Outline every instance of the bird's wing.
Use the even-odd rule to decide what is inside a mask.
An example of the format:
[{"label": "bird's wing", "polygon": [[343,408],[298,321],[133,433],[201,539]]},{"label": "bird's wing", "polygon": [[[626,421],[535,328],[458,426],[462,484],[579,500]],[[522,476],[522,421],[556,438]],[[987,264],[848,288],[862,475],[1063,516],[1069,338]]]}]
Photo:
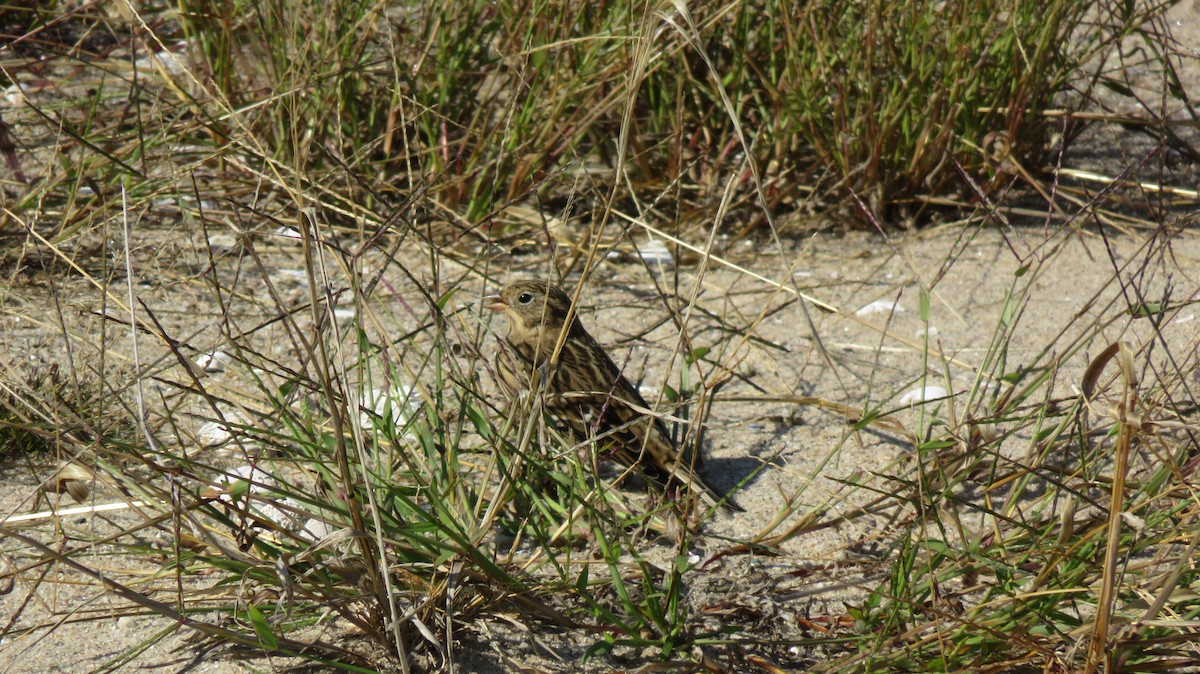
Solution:
[{"label": "bird's wing", "polygon": [[582,338],[570,339],[562,351],[553,381],[552,389],[556,399],[548,404],[552,411],[564,411],[564,420],[581,439],[596,438],[602,440],[611,438],[613,459],[626,465],[640,464],[650,477],[665,483],[677,468],[693,466],[693,450],[687,447],[682,453],[674,446],[665,422],[649,413],[650,406],[601,347],[585,334]]},{"label": "bird's wing", "polygon": [[[648,479],[664,488],[673,482],[681,483],[711,507],[719,502],[723,496],[703,481],[694,471],[701,463],[692,446],[679,451],[671,440],[666,424],[659,418],[652,415],[648,404],[607,354],[586,332],[572,334],[566,342],[552,371],[537,367],[530,349],[519,347],[511,349],[512,355],[503,363],[497,358],[497,367],[502,377],[522,391],[546,381],[545,408],[561,431],[577,443],[594,441],[603,449],[605,458],[626,466],[636,466]],[[723,507],[727,510],[741,510],[727,500]]]}]

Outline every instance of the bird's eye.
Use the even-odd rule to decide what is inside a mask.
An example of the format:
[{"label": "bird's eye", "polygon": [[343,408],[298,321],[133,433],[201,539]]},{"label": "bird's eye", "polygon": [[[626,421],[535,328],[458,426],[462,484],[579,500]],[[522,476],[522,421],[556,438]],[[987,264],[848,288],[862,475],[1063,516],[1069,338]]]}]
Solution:
[{"label": "bird's eye", "polygon": [[518,297],[518,302],[522,304],[529,304],[533,299],[533,294],[526,292],[522,292]]}]

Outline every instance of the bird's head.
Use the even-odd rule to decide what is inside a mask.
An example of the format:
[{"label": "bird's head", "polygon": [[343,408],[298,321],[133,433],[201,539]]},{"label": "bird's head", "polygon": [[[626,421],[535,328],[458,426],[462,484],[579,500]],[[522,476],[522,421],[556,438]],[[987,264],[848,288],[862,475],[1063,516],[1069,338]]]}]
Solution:
[{"label": "bird's head", "polygon": [[571,307],[571,301],[568,295],[561,289],[541,281],[528,280],[515,282],[503,288],[499,295],[484,297],[484,308],[503,312],[509,323],[508,341],[518,345],[525,344],[553,347],[558,338]]}]

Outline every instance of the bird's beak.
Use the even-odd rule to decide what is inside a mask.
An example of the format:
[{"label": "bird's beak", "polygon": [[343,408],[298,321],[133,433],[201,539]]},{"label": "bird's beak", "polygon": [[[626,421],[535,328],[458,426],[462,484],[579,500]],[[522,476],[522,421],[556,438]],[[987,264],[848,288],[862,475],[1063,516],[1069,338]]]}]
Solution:
[{"label": "bird's beak", "polygon": [[494,311],[503,311],[508,310],[509,306],[500,295],[491,295],[483,298],[483,304],[484,308]]}]

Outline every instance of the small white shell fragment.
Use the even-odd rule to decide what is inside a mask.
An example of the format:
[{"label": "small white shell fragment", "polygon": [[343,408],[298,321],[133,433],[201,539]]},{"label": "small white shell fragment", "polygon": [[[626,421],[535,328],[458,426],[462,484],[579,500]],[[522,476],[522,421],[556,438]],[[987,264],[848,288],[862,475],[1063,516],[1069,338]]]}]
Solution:
[{"label": "small white shell fragment", "polygon": [[674,266],[674,257],[662,240],[652,239],[642,244],[635,244],[635,251],[631,253],[623,250],[610,250],[605,257],[611,260],[624,260],[641,259],[645,264],[660,267]]},{"label": "small white shell fragment", "polygon": [[[291,530],[298,527],[299,523],[295,517],[290,513],[279,508],[270,501],[263,501],[257,498],[251,503],[251,509],[260,517],[265,520],[272,522],[282,529]],[[252,493],[254,493],[254,488],[252,485]]]},{"label": "small white shell fragment", "polygon": [[945,388],[938,386],[926,386],[921,388],[913,389],[900,398],[899,404],[904,405],[938,399],[946,397],[948,392]]},{"label": "small white shell fragment", "polygon": [[276,269],[273,273],[276,278],[282,280],[286,280],[303,284],[307,283],[308,278],[307,271],[300,269]]},{"label": "small white shell fragment", "polygon": [[638,386],[638,392],[644,399],[652,404],[659,399],[661,389],[649,384],[643,383]]},{"label": "small white shell fragment", "polygon": [[232,484],[240,480],[247,480],[252,482],[250,489],[256,493],[261,493],[265,487],[271,487],[278,484],[273,476],[259,466],[243,465],[231,469],[217,478],[218,483],[227,485]]},{"label": "small white shell fragment", "polygon": [[[272,490],[278,484],[273,475],[258,466],[243,465],[232,469],[218,478],[217,483],[228,486],[243,480],[249,481],[248,490],[235,499],[240,502],[239,507],[249,507],[253,514],[262,520],[274,523],[278,528],[291,531],[299,530],[304,523],[303,516],[295,511],[302,508],[291,499],[281,498]],[[235,497],[226,492],[217,498],[224,503],[234,503]],[[254,525],[260,526],[261,522]]]},{"label": "small white shell fragment", "polygon": [[222,351],[215,350],[210,353],[202,354],[196,359],[195,364],[200,367],[206,372],[211,373],[220,373],[226,371],[226,365],[233,361],[232,356]]},{"label": "small white shell fragment", "polygon": [[157,70],[154,60],[158,62],[168,74],[178,74],[184,71],[185,67],[180,59],[180,57],[170,51],[164,50],[136,59],[134,63],[135,67],[139,70]]},{"label": "small white shell fragment", "polygon": [[206,422],[197,430],[197,438],[200,442],[202,446],[209,448],[221,446],[228,442],[232,439],[232,435],[228,429],[223,425],[216,422]]},{"label": "small white shell fragment", "polygon": [[1145,520],[1131,513],[1122,511],[1121,516],[1124,521],[1125,521],[1126,525],[1138,532],[1144,531],[1146,525]]},{"label": "small white shell fragment", "polygon": [[672,254],[663,241],[656,239],[651,239],[644,244],[638,247],[638,254],[645,263],[660,266],[670,266],[674,264],[674,259]]},{"label": "small white shell fragment", "polygon": [[319,541],[333,534],[335,530],[333,526],[323,520],[316,518],[309,518],[304,524],[300,532],[297,532],[315,541]]},{"label": "small white shell fragment", "polygon": [[856,311],[855,314],[860,317],[878,313],[899,313],[904,311],[904,308],[899,305],[899,303],[893,300],[877,300],[864,306]]},{"label": "small white shell fragment", "polygon": [[374,418],[386,419],[390,410],[394,423],[397,428],[403,427],[416,414],[421,410],[422,402],[418,393],[412,385],[399,385],[393,389],[373,389],[364,391],[359,418],[360,429],[371,430]]},{"label": "small white shell fragment", "polygon": [[26,100],[24,93],[21,86],[14,83],[3,90],[3,99],[11,107],[16,107]]},{"label": "small white shell fragment", "polygon": [[236,247],[237,243],[236,237],[231,234],[214,234],[208,238],[208,245],[210,249],[215,252],[230,250]]}]

